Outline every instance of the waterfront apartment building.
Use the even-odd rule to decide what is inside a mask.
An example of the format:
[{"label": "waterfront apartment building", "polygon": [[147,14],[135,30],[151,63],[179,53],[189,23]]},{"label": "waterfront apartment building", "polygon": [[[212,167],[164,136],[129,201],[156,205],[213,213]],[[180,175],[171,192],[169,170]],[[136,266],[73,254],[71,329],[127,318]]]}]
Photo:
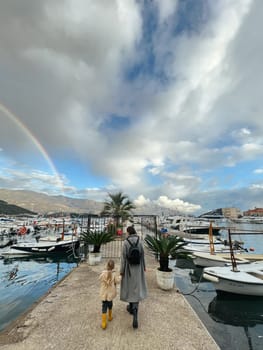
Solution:
[{"label": "waterfront apartment building", "polygon": [[233,208],[229,207],[231,208],[222,208],[222,212],[224,216],[224,217],[232,219],[237,218],[242,216],[242,213],[240,209],[239,208],[231,207]]},{"label": "waterfront apartment building", "polygon": [[243,212],[243,215],[246,216],[261,217],[263,217],[263,208],[253,208],[255,209],[250,209],[246,211]]}]

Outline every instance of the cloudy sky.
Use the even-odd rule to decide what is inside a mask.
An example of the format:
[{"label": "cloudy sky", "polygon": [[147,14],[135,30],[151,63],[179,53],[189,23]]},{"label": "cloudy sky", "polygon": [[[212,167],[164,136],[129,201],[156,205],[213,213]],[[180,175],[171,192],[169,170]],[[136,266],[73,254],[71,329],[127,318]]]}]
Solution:
[{"label": "cloudy sky", "polygon": [[0,2],[0,188],[32,190],[49,194],[60,194],[72,197],[104,200],[109,192],[122,191],[138,204],[153,202],[165,207],[195,214],[221,207],[235,206],[242,210],[263,206],[263,44],[262,33],[263,1],[258,0],[46,0],[9,0]]}]

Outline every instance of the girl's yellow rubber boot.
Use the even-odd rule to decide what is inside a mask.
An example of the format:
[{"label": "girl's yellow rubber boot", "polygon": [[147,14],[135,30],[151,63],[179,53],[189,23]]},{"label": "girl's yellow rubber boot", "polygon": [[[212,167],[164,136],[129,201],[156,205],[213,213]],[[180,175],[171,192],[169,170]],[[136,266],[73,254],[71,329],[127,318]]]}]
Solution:
[{"label": "girl's yellow rubber boot", "polygon": [[106,313],[103,313],[102,316],[102,320],[101,325],[102,329],[106,329],[107,325],[107,317]]}]

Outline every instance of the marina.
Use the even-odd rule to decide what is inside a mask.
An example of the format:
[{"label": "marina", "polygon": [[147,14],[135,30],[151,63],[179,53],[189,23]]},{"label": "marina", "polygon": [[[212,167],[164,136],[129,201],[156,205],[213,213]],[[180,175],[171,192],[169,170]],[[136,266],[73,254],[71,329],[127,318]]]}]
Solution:
[{"label": "marina", "polygon": [[[218,295],[212,283],[203,278],[203,269],[194,265],[193,262],[171,260],[170,264],[175,270],[176,285],[200,318],[211,335],[222,350],[229,349],[230,342],[232,350],[243,350],[250,349],[257,350],[262,349],[263,341],[263,325],[262,312],[263,298],[259,297],[253,299],[243,296],[243,298],[228,295],[224,296]],[[75,259],[72,255],[55,258],[51,256],[37,257],[30,256],[17,258],[4,257],[0,260],[1,282],[1,309],[0,330],[4,330],[10,323],[26,310],[51,288],[55,284],[64,277],[75,267],[79,265],[79,259]],[[263,254],[262,243],[262,237],[259,233],[255,234],[242,235],[242,240],[249,253],[243,253],[252,257]],[[248,227],[241,224],[238,230],[252,229],[250,223]],[[142,230],[143,235],[148,234],[145,226]],[[226,232],[222,234],[222,239],[226,239]],[[260,224],[257,224],[257,230],[261,229]],[[235,237],[240,240],[240,236]]]}]

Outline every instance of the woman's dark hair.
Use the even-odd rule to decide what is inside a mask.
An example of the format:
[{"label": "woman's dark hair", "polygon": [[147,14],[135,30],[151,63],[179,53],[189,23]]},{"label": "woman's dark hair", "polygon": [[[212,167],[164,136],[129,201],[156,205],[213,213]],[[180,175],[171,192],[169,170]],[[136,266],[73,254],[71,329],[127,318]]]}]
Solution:
[{"label": "woman's dark hair", "polygon": [[133,226],[129,226],[128,228],[127,226],[127,232],[130,234],[128,235],[136,234],[136,231]]}]

